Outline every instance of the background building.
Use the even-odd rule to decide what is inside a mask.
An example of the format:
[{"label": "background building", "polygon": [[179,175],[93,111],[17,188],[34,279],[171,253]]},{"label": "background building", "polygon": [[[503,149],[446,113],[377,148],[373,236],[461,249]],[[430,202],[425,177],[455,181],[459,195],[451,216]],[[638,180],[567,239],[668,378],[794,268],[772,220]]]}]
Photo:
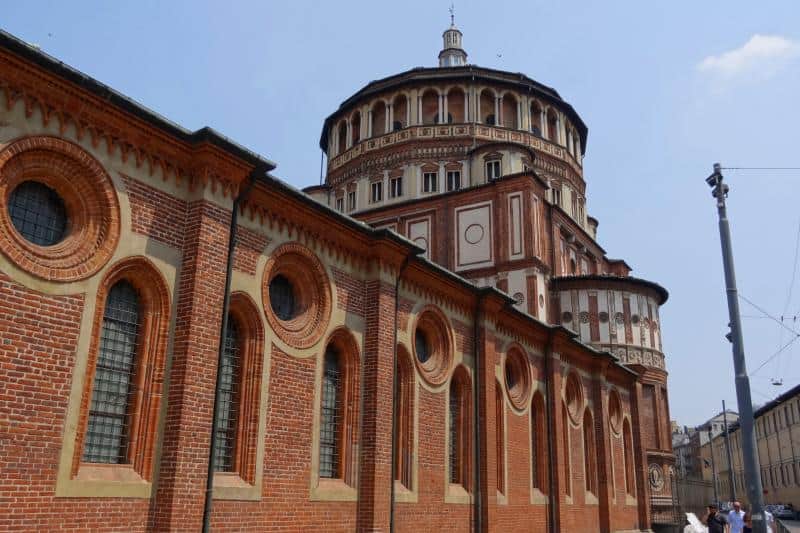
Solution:
[{"label": "background building", "polygon": [[[470,530],[634,531],[670,520],[673,463],[659,311],[668,293],[656,283],[632,277],[625,261],[608,258],[596,240],[598,222],[587,214],[582,160],[588,132],[575,110],[553,90],[523,75],[467,65],[460,30],[447,28],[438,68],[416,69],[368,84],[325,120],[320,144],[329,154],[326,182],[302,194],[269,174],[276,165],[207,128],[191,133],[7,34],[0,34],[0,290],[0,382],[8,385],[0,400],[0,529],[197,530],[203,513],[216,375],[220,374],[211,522],[216,529],[359,531]],[[233,230],[238,234],[229,264],[228,247]]]},{"label": "background building", "polygon": [[[800,508],[800,385],[797,385],[754,411],[757,453],[761,470],[761,480],[764,492],[764,504],[791,503],[796,511]],[[735,423],[729,427],[733,466],[732,473],[727,460],[724,435],[716,435],[712,440],[714,456],[718,472],[720,497],[725,500],[731,493],[731,482],[739,500],[748,505],[741,445],[741,433],[739,424]]]}]

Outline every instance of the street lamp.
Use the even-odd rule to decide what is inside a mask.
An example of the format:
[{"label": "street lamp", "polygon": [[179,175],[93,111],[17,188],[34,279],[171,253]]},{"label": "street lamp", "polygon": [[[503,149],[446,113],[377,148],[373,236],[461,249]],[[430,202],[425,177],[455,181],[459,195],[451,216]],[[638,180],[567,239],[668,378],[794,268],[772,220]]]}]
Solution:
[{"label": "street lamp", "polygon": [[766,533],[766,524],[763,513],[763,491],[759,472],[760,468],[756,450],[753,413],[749,379],[746,370],[741,322],[735,276],[729,224],[726,209],[726,201],[730,188],[723,182],[722,167],[716,162],[713,166],[713,173],[704,180],[712,189],[712,196],[716,199],[729,315],[730,335],[732,346],[736,389],[742,439],[742,450],[747,493],[751,506],[753,533]]}]

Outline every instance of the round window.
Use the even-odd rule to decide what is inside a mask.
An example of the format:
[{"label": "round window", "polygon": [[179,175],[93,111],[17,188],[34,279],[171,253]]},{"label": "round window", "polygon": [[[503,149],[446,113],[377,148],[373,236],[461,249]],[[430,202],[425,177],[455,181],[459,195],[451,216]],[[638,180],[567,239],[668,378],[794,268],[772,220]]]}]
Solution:
[{"label": "round window", "polygon": [[71,282],[89,277],[105,265],[114,253],[119,238],[120,226],[119,206],[115,188],[110,177],[100,163],[80,147],[65,140],[44,136],[22,138],[3,147],[0,156],[0,252],[26,272],[51,282]]},{"label": "round window", "polygon": [[583,390],[580,378],[572,371],[567,378],[565,395],[567,411],[574,424],[580,424],[580,416],[583,410],[584,403]]},{"label": "round window", "polygon": [[55,190],[41,183],[33,181],[25,181],[14,188],[10,195],[8,203],[8,213],[15,228],[27,241],[40,246],[52,246],[62,241],[66,233],[68,220],[65,206],[62,199]]},{"label": "round window", "polygon": [[269,290],[270,304],[273,311],[280,320],[287,321],[292,319],[296,314],[296,307],[294,289],[288,278],[281,274],[274,276],[270,283]]},{"label": "round window", "polygon": [[427,306],[417,316],[413,331],[414,357],[416,365],[426,381],[433,385],[440,385],[446,381],[453,359],[453,345],[451,328],[445,316],[437,307]]},{"label": "round window", "polygon": [[524,410],[527,405],[532,383],[528,361],[525,353],[518,345],[510,348],[507,352],[504,363],[504,372],[505,384],[509,399],[512,405],[518,410]]},{"label": "round window", "polygon": [[291,347],[301,349],[311,347],[320,340],[329,321],[331,310],[331,288],[325,268],[313,253],[306,247],[298,243],[287,243],[277,248],[270,256],[265,267],[262,288],[262,299],[267,320],[271,328],[282,341]]}]

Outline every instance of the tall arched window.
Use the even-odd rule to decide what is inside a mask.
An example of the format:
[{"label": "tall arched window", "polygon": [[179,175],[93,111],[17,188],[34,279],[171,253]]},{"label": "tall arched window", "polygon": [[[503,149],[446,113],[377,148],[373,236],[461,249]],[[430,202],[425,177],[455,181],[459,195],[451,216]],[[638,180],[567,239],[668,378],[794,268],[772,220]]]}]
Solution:
[{"label": "tall arched window", "polygon": [[544,411],[544,403],[542,395],[537,392],[532,400],[530,413],[531,427],[531,463],[532,471],[531,475],[532,483],[532,487],[543,491],[545,486],[546,464],[546,446]]},{"label": "tall arched window", "polygon": [[235,450],[239,413],[239,401],[241,374],[241,349],[239,327],[235,318],[229,315],[226,336],[224,340],[224,349],[220,367],[218,371],[221,372],[220,395],[219,402],[217,406],[217,419],[218,423],[214,437],[216,442],[214,461],[214,467],[215,471],[231,472],[234,467]]},{"label": "tall arched window", "polygon": [[496,462],[497,490],[501,493],[505,493],[505,410],[503,390],[500,384],[496,379],[495,386],[496,418]]},{"label": "tall arched window", "polygon": [[588,407],[587,407],[584,414],[583,421],[584,472],[585,482],[585,490],[597,495],[597,482],[596,453],[594,439],[594,430],[592,417]]},{"label": "tall arched window", "polygon": [[355,459],[354,455],[357,439],[358,388],[357,384],[358,368],[357,345],[351,334],[341,327],[334,334],[328,344],[324,354],[320,401],[319,450],[319,478],[341,479],[347,484],[352,485],[355,478]]},{"label": "tall arched window", "polygon": [[398,381],[397,430],[397,460],[395,464],[395,479],[408,489],[412,490],[414,431],[414,409],[413,405],[414,395],[414,379],[413,364],[407,351],[399,346],[397,363]]},{"label": "tall arched window", "polygon": [[71,472],[72,476],[79,477],[85,464],[88,477],[96,476],[96,471],[90,469],[91,464],[126,465],[145,480],[152,479],[154,451],[157,439],[157,424],[163,390],[167,333],[170,306],[168,289],[162,276],[148,259],[139,256],[126,259],[111,267],[97,290],[97,304],[84,388],[81,400]]},{"label": "tall arched window", "polygon": [[454,371],[449,390],[449,439],[448,455],[449,479],[450,484],[459,484],[469,491],[469,448],[470,382],[466,370],[460,366]]},{"label": "tall arched window", "polygon": [[635,480],[634,475],[635,473],[633,455],[633,446],[632,435],[629,421],[626,418],[623,422],[623,449],[626,493],[633,496],[635,492]]},{"label": "tall arched window", "polygon": [[130,438],[130,422],[135,389],[133,383],[140,332],[140,307],[138,292],[127,280],[120,280],[108,291],[100,335],[100,343],[95,370],[82,461],[94,463],[127,463]]},{"label": "tall arched window", "polygon": [[322,395],[320,433],[320,477],[329,478],[340,477],[340,464],[341,442],[340,436],[342,403],[341,399],[342,395],[341,371],[338,351],[330,345],[325,353],[322,387]]},{"label": "tall arched window", "polygon": [[572,480],[571,463],[571,452],[569,442],[569,422],[567,412],[567,407],[564,403],[562,406],[562,425],[563,429],[562,434],[562,449],[564,450],[565,492],[567,496],[571,496],[571,484]]}]

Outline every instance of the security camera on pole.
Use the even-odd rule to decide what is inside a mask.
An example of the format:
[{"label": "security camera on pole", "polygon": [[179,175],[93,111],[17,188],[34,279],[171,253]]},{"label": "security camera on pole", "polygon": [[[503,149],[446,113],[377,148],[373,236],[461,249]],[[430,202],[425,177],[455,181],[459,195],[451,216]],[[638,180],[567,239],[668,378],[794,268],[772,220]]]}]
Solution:
[{"label": "security camera on pole", "polygon": [[731,332],[726,336],[732,343],[737,398],[740,417],[739,421],[742,433],[742,449],[747,493],[751,506],[753,533],[766,533],[766,523],[763,511],[763,491],[759,472],[760,468],[756,451],[756,443],[754,431],[754,421],[749,379],[747,374],[744,353],[743,340],[735,276],[729,224],[727,216],[725,201],[729,191],[728,185],[724,184],[720,163],[714,163],[713,172],[705,181],[713,189],[712,194],[716,199],[719,219],[719,227],[723,259],[730,324]]}]

